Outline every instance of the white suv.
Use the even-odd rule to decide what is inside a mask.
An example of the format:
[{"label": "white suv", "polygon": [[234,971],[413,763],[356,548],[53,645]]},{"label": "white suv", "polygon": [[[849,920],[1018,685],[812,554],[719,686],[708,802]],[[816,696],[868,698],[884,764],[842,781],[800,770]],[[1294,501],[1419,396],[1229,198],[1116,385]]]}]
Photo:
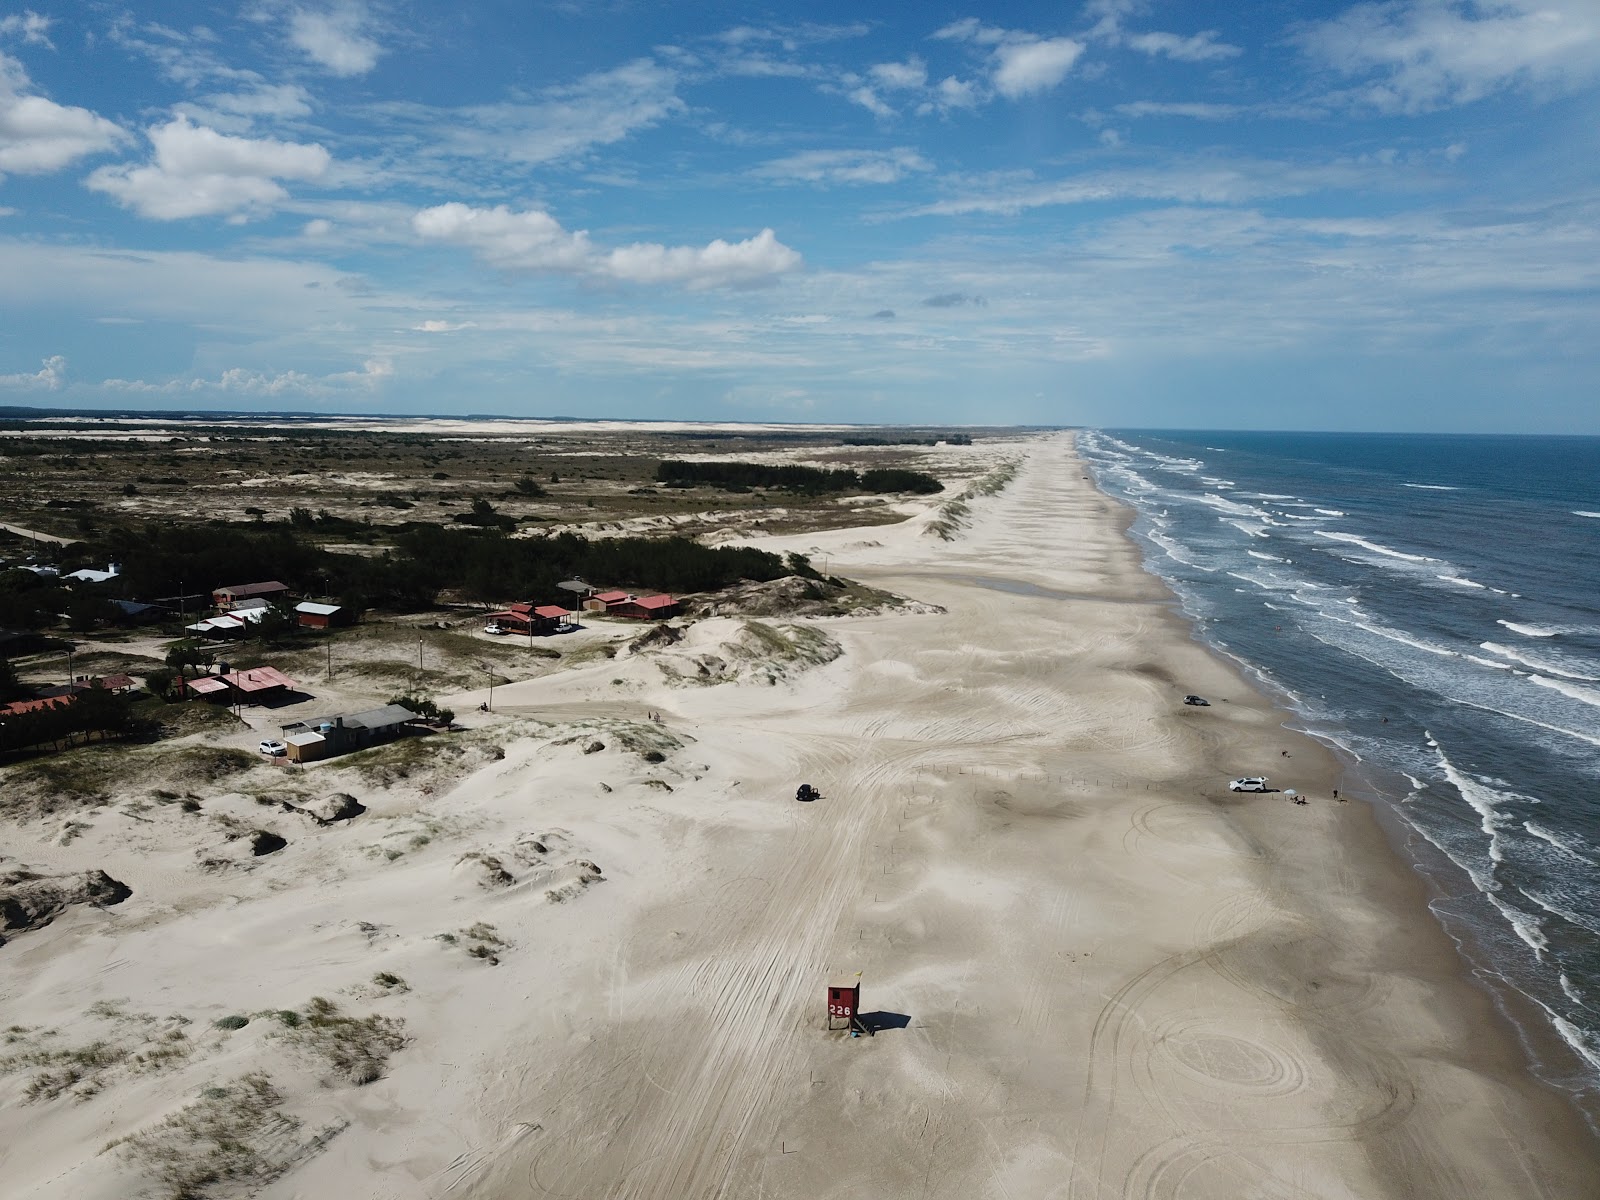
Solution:
[{"label": "white suv", "polygon": [[1266,777],[1243,777],[1229,782],[1228,787],[1230,791],[1239,792],[1268,792]]},{"label": "white suv", "polygon": [[264,740],[259,743],[259,749],[261,753],[272,757],[284,757],[287,753],[287,747],[284,742],[276,740]]}]

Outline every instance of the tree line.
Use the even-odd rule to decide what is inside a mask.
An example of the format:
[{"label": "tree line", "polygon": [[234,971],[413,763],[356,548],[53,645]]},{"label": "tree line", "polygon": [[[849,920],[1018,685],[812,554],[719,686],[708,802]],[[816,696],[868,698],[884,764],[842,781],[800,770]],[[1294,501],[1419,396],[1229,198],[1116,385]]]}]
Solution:
[{"label": "tree line", "polygon": [[663,460],[657,468],[657,480],[669,486],[707,485],[725,490],[746,490],[757,487],[816,495],[845,492],[934,494],[943,491],[943,485],[931,475],[906,469],[880,468],[859,472],[849,468],[816,468],[797,465],[773,465],[745,462],[691,462],[680,460]]}]

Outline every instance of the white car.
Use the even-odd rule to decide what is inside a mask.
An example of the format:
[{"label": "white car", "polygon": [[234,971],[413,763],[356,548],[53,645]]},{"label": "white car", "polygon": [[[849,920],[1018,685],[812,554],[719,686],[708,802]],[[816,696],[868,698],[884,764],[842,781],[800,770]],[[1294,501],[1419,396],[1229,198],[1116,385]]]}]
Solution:
[{"label": "white car", "polygon": [[1230,791],[1239,792],[1268,792],[1266,777],[1244,777],[1230,781],[1228,787]]},{"label": "white car", "polygon": [[484,632],[489,635],[503,635],[506,631],[499,625],[495,623],[490,623],[485,625]]},{"label": "white car", "polygon": [[276,740],[264,740],[259,743],[260,752],[271,757],[284,757],[287,753],[287,747],[284,742]]}]

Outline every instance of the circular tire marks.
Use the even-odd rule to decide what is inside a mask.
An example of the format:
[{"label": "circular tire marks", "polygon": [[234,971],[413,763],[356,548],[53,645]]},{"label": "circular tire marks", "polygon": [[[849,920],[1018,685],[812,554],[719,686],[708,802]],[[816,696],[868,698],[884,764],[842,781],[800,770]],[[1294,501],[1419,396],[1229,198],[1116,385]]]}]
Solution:
[{"label": "circular tire marks", "polygon": [[1224,1102],[1229,1098],[1284,1097],[1306,1089],[1307,1071],[1299,1056],[1266,1039],[1244,1038],[1219,1028],[1217,1022],[1180,1015],[1159,1023],[1151,1030],[1150,1065],[1165,1075],[1169,1066],[1198,1083],[1213,1101]]}]

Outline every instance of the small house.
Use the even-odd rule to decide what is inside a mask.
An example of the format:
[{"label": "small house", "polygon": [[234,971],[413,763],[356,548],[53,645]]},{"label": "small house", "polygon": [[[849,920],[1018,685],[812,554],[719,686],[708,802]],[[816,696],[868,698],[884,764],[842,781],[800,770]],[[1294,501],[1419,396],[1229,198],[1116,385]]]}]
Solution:
[{"label": "small house", "polygon": [[654,595],[643,597],[628,596],[624,600],[608,606],[607,610],[610,614],[628,618],[644,620],[663,619],[678,615],[678,606],[676,600],[670,595]]},{"label": "small house", "polygon": [[310,602],[304,602],[297,605],[294,610],[298,624],[304,627],[322,629],[350,624],[354,618],[351,610],[341,605]]},{"label": "small house", "polygon": [[394,739],[403,735],[420,717],[396,703],[354,714],[317,718],[292,723],[282,727],[288,757],[293,761],[305,762],[347,753]]},{"label": "small house", "polygon": [[161,620],[168,610],[161,606],[128,600],[111,600],[118,613],[116,623],[130,625],[140,625],[152,623]]},{"label": "small house", "polygon": [[526,635],[553,633],[558,624],[567,616],[566,611],[553,606],[535,606],[529,603],[518,603],[509,606],[504,610],[489,614],[486,620],[488,625],[497,626],[501,632]]},{"label": "small house", "polygon": [[116,578],[121,574],[120,564],[111,563],[103,570],[92,568],[84,568],[66,574],[63,578],[76,581],[90,583],[104,583]]},{"label": "small house", "polygon": [[212,594],[213,601],[218,609],[226,612],[240,606],[242,601],[257,599],[269,602],[275,601],[289,595],[291,589],[284,583],[277,581],[241,584],[215,589]]},{"label": "small house", "polygon": [[611,606],[626,601],[629,597],[628,593],[618,590],[610,590],[593,594],[582,602],[583,609],[587,611],[604,613],[610,611]]},{"label": "small house", "polygon": [[213,676],[202,676],[186,682],[185,688],[192,693],[231,704],[262,704],[278,700],[297,688],[296,682],[272,666],[265,666]]}]

